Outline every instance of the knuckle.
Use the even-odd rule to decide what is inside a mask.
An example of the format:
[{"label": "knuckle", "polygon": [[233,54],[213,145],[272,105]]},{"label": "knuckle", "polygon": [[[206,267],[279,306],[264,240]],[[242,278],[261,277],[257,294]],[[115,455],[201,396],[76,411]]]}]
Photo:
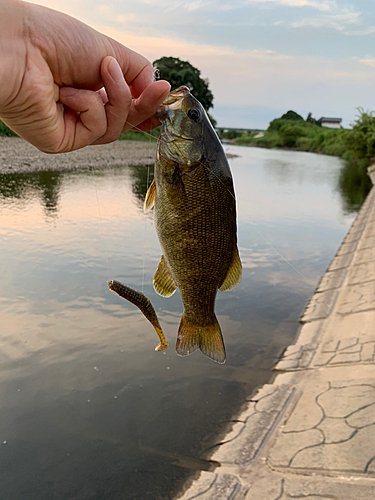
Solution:
[{"label": "knuckle", "polygon": [[99,122],[96,130],[97,134],[96,134],[98,139],[99,138],[105,135],[107,131],[107,124],[106,120],[100,120]]},{"label": "knuckle", "polygon": [[105,139],[106,137],[106,142],[111,143],[111,142],[115,142],[120,134],[118,132],[118,134],[112,131],[110,133],[106,134]]}]

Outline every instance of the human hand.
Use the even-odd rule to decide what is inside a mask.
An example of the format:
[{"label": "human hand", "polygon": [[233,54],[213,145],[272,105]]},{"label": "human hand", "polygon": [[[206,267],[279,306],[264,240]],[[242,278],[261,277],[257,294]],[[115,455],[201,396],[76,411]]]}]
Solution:
[{"label": "human hand", "polygon": [[2,64],[0,71],[0,118],[19,135],[44,152],[58,153],[76,150],[90,144],[101,144],[115,141],[123,130],[133,129],[150,130],[159,124],[154,114],[169,92],[171,86],[165,81],[153,82],[153,67],[147,59],[77,20],[59,12],[36,5],[12,0],[0,0],[2,15],[0,22],[0,57]]}]

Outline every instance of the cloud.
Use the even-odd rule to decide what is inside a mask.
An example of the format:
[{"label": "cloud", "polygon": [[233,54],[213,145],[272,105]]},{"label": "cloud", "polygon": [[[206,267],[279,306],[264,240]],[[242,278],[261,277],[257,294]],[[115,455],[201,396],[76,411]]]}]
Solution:
[{"label": "cloud", "polygon": [[283,6],[290,7],[308,7],[316,9],[320,11],[328,11],[336,7],[337,7],[336,1],[332,0],[247,0],[247,5],[266,4],[271,4],[271,3]]},{"label": "cloud", "polygon": [[168,10],[176,10],[195,11],[204,9],[208,7],[214,7],[214,0],[192,0],[194,1],[184,0],[173,1],[169,0],[138,0],[139,2],[147,5],[151,5],[163,10],[163,11]]},{"label": "cloud", "polygon": [[345,35],[352,36],[363,36],[375,33],[375,26],[367,25],[362,13],[354,11],[349,8],[339,8],[336,6],[328,13],[323,13],[316,17],[305,18],[292,22],[291,25],[294,28],[312,27],[317,29],[322,28],[327,28],[335,30]]},{"label": "cloud", "polygon": [[367,66],[375,68],[375,58],[373,57],[366,57],[368,58],[360,59],[359,60],[359,61]]},{"label": "cloud", "polygon": [[224,61],[228,59],[235,58],[239,69],[238,70],[242,72],[247,70],[246,61],[249,57],[254,60],[261,61],[286,59],[290,57],[286,55],[278,53],[276,51],[265,49],[258,49],[238,51],[228,46],[221,46],[188,42],[182,39],[163,37],[141,36],[129,31],[125,32],[107,25],[96,25],[92,23],[91,25],[99,31],[117,40],[121,43],[145,55],[151,60],[167,55],[183,58],[196,58],[204,59],[208,61],[212,58]]},{"label": "cloud", "polygon": [[312,18],[306,18],[292,23],[292,28],[297,28],[309,26],[317,28],[328,27],[340,31],[346,30],[349,26],[358,25],[361,23],[361,18],[360,20],[361,13],[351,11],[345,8],[342,12],[334,14],[328,14],[322,15],[318,17]]},{"label": "cloud", "polygon": [[[235,50],[227,46],[215,46],[190,42],[175,38],[143,37],[130,32],[126,33],[107,26],[93,26],[96,28],[146,56],[152,61],[163,56],[177,57],[187,60],[200,69],[204,79],[208,76],[216,104],[255,105],[266,103],[271,107],[282,107],[286,109],[300,106],[303,110],[307,102],[318,102],[323,109],[323,113],[343,114],[338,105],[349,106],[353,110],[363,103],[366,108],[365,92],[360,100],[356,88],[363,86],[369,89],[375,82],[375,71],[358,71],[358,60],[348,59],[333,59],[318,57],[294,56],[266,49],[260,50]],[[325,107],[328,111],[324,112]]]},{"label": "cloud", "polygon": [[199,10],[205,6],[204,2],[200,1],[194,1],[190,2],[186,2],[184,5],[185,10],[192,11],[194,11]]},{"label": "cloud", "polygon": [[124,24],[137,21],[137,17],[134,13],[122,14],[118,14],[112,7],[102,4],[104,5],[100,5],[93,10],[97,11],[100,14],[104,16],[109,21],[121,23],[125,23]]},{"label": "cloud", "polygon": [[[247,7],[270,7],[275,6],[300,8],[301,7],[307,7],[319,10],[320,11],[327,11],[336,8],[337,6],[336,0],[234,0],[230,1],[224,0],[224,2],[213,0],[207,0],[204,2],[200,2],[205,9],[211,8],[222,11],[233,11]],[[158,0],[142,0],[146,2],[154,2]]]},{"label": "cloud", "polygon": [[354,30],[346,30],[344,34],[346,35],[355,36],[364,36],[369,35],[375,33],[375,26],[368,26],[366,27],[362,26],[358,26],[358,29]]},{"label": "cloud", "polygon": [[227,11],[239,9],[248,6],[276,5],[288,7],[308,7],[323,11],[327,11],[337,6],[336,0],[232,0],[231,2],[219,0],[195,0],[193,1],[183,0],[172,2],[169,0],[139,0],[146,5],[156,5],[161,8],[182,9],[190,11],[194,10],[211,9],[217,9]]}]

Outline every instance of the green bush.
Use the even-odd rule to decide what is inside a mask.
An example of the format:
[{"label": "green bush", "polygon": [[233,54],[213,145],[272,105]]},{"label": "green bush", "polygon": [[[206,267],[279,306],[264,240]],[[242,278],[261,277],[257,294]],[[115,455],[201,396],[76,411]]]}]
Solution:
[{"label": "green bush", "polygon": [[240,136],[235,138],[236,139],[235,142],[239,144],[243,144],[244,145],[253,143],[254,139],[254,134],[248,133],[242,133]]},{"label": "green bush", "polygon": [[345,138],[348,131],[343,129],[338,131],[334,130],[329,130],[325,137],[323,142],[321,144],[321,152],[328,155],[343,157],[346,150]]},{"label": "green bush", "polygon": [[[355,155],[354,151],[348,152],[348,137],[351,131],[343,129],[332,129],[321,127],[313,123],[301,120],[288,120],[281,118],[273,119],[263,137],[258,138],[245,134],[234,140],[238,144],[243,144],[254,145],[272,148],[273,147],[283,147],[292,148],[303,151],[315,152],[343,157],[347,156],[350,159],[354,159]],[[375,149],[375,128],[374,126],[373,145]]]},{"label": "green bush", "polygon": [[289,122],[281,118],[277,118],[279,119],[273,119],[275,120],[271,121],[267,130],[268,131],[279,131],[282,126],[288,123]]},{"label": "green bush", "polygon": [[312,146],[313,142],[312,138],[304,136],[305,137],[299,137],[296,141],[296,148],[303,151],[312,151],[314,150]]},{"label": "green bush", "polygon": [[242,136],[243,135],[248,135],[248,134],[243,134],[243,132],[240,132],[236,130],[229,130],[226,132],[222,132],[221,137],[227,139],[231,140],[236,139]]},{"label": "green bush", "polygon": [[288,112],[283,115],[282,115],[281,119],[285,120],[294,121],[304,121],[303,117],[294,111],[293,110],[289,110]]},{"label": "green bush", "polygon": [[290,148],[296,147],[296,143],[298,139],[305,136],[306,134],[304,130],[301,126],[297,125],[291,125],[290,123],[286,123],[279,129],[279,133],[281,137],[281,142],[282,146]]},{"label": "green bush", "polygon": [[8,127],[0,120],[0,136],[17,136],[17,134],[15,134],[15,132]]},{"label": "green bush", "polygon": [[148,142],[152,141],[156,142],[160,134],[160,127],[159,127],[155,129],[154,129],[149,132],[142,132],[138,131],[130,130],[124,132],[119,136],[119,140],[127,140],[144,141],[148,141]]},{"label": "green bush", "polygon": [[348,159],[357,160],[364,158],[370,161],[371,158],[375,157],[375,118],[373,112],[365,112],[362,108],[358,108],[359,115],[352,128],[345,136],[345,142],[347,153],[346,155]]},{"label": "green bush", "polygon": [[344,208],[349,213],[357,212],[362,205],[367,195],[372,187],[372,183],[367,173],[368,162],[363,159],[355,162],[346,162],[340,174],[339,185],[339,189],[342,195],[345,204]]}]

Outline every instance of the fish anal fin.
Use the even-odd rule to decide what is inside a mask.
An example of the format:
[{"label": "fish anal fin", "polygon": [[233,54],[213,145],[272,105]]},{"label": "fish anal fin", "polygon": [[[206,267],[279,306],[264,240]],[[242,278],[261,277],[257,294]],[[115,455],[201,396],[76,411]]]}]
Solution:
[{"label": "fish anal fin", "polygon": [[153,208],[155,201],[156,189],[155,180],[153,180],[150,186],[147,191],[144,203],[144,212],[147,212]]},{"label": "fish anal fin", "polygon": [[179,356],[187,356],[199,348],[204,355],[221,364],[225,363],[226,356],[224,343],[219,324],[215,316],[212,324],[201,326],[190,323],[186,317],[185,313],[183,313],[180,324],[176,347],[176,351]]},{"label": "fish anal fin", "polygon": [[177,288],[177,286],[172,278],[168,269],[165,262],[164,256],[162,255],[161,259],[154,277],[153,281],[153,285],[156,292],[160,295],[164,297],[171,297]]},{"label": "fish anal fin", "polygon": [[237,247],[236,247],[233,253],[233,256],[231,264],[226,277],[223,283],[219,289],[223,292],[228,291],[233,289],[240,283],[242,274],[242,266]]}]

